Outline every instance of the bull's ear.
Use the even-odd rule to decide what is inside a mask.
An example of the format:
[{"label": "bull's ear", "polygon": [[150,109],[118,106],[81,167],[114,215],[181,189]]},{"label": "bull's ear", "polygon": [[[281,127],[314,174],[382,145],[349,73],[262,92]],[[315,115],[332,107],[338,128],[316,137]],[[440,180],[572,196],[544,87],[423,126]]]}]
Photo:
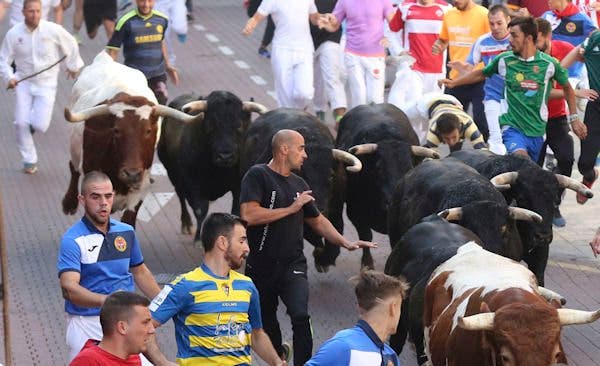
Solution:
[{"label": "bull's ear", "polygon": [[486,302],[482,302],[480,306],[480,312],[483,313],[487,313],[492,312]]}]

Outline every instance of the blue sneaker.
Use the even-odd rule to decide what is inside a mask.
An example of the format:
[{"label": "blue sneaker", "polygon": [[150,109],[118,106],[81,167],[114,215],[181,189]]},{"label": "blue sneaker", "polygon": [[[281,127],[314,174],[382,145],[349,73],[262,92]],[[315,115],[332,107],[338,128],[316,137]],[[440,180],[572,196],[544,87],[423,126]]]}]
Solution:
[{"label": "blue sneaker", "polygon": [[556,207],[554,212],[553,221],[553,225],[557,227],[562,227],[566,226],[566,220],[562,216],[558,207]]},{"label": "blue sneaker", "polygon": [[24,163],[23,172],[26,174],[34,174],[37,172],[38,168],[36,163]]},{"label": "blue sneaker", "polygon": [[262,47],[261,46],[258,50],[258,54],[266,58],[271,58],[271,53],[266,48]]}]

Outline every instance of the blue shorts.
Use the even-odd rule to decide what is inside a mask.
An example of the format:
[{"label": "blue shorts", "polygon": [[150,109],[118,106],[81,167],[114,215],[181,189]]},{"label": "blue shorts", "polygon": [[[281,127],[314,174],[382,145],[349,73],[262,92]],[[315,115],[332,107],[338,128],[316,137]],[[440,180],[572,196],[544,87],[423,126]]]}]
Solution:
[{"label": "blue shorts", "polygon": [[502,139],[508,154],[513,153],[517,150],[525,150],[533,161],[536,163],[539,157],[544,140],[543,136],[535,137],[526,136],[518,130],[510,126],[502,126]]}]

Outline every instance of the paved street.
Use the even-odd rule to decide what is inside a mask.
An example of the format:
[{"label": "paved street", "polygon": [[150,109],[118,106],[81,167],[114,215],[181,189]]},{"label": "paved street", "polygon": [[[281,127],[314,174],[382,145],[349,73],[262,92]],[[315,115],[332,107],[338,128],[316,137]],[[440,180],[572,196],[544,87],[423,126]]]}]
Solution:
[{"label": "paved street", "polygon": [[[15,94],[0,87],[0,186],[2,196],[8,248],[11,293],[10,310],[12,341],[13,365],[64,365],[68,363],[64,332],[65,326],[64,308],[56,273],[56,261],[60,238],[66,229],[82,215],[82,209],[74,216],[65,216],[62,212],[60,202],[68,184],[68,130],[63,115],[73,81],[65,79],[61,73],[52,124],[46,134],[36,134],[35,139],[40,157],[39,172],[32,176],[21,173],[21,160],[16,146],[13,124]],[[271,108],[276,107],[269,61],[256,53],[264,24],[249,39],[240,34],[247,18],[241,0],[196,0],[194,9],[195,21],[191,23],[187,43],[175,45],[181,84],[177,87],[169,85],[171,97],[193,91],[205,95],[216,89],[232,91],[245,101],[253,98]],[[574,192],[568,192],[561,210],[568,223],[565,228],[555,230],[550,262],[546,274],[546,286],[566,296],[570,308],[593,310],[600,308],[600,263],[591,253],[588,243],[600,222],[600,190],[597,185],[593,190],[598,197],[581,206],[576,204]],[[162,166],[156,158],[153,170],[155,182],[139,216],[137,231],[146,263],[160,282],[169,281],[177,274],[191,270],[200,262],[199,249],[194,247],[192,236],[180,234],[179,205]],[[326,274],[316,273],[312,263],[311,246],[307,245],[305,252],[309,262],[309,276],[311,296],[310,307],[315,340],[314,349],[340,329],[351,326],[357,319],[353,290],[346,280],[359,270],[360,254],[344,252],[338,260],[338,265]],[[600,365],[600,322],[591,325],[564,327],[563,342],[570,364],[579,366]],[[101,29],[98,39],[91,41],[82,35],[81,53],[87,65],[107,42]],[[166,355],[173,360],[176,352],[172,323],[170,322],[158,330],[159,343]],[[380,248],[375,251],[376,268],[381,270],[390,251],[387,236],[375,235]],[[229,211],[231,203],[231,196],[227,195],[211,204],[211,211]],[[279,313],[285,339],[291,341],[290,325],[283,308]],[[410,346],[405,348],[402,357],[404,365],[416,365]],[[346,235],[350,238],[357,238],[354,229],[348,223]],[[72,8],[65,15],[67,29],[71,28]],[[5,34],[8,22],[6,18],[0,28],[0,34]],[[0,343],[0,363],[4,363],[3,349]],[[581,179],[576,171],[574,177]]]}]

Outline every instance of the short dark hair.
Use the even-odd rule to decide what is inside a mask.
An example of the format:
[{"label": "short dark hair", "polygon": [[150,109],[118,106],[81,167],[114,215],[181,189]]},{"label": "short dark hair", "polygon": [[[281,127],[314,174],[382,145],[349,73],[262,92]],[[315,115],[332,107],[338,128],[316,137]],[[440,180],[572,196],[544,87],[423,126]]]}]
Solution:
[{"label": "short dark hair", "polygon": [[538,32],[542,34],[545,37],[552,33],[552,27],[551,23],[547,20],[543,18],[536,18],[535,20],[538,28]]},{"label": "short dark hair", "polygon": [[229,238],[233,231],[235,225],[237,224],[247,227],[247,222],[236,215],[216,212],[209,215],[204,221],[201,232],[201,239],[205,252],[211,251],[213,248],[216,240],[220,235]]},{"label": "short dark hair", "polygon": [[379,300],[383,300],[391,296],[395,296],[400,295],[404,299],[409,286],[403,277],[395,277],[373,270],[364,270],[357,276],[351,278],[350,281],[356,282],[355,293],[359,307],[366,311],[371,310]]},{"label": "short dark hair", "polygon": [[454,131],[455,129],[460,131],[461,124],[459,118],[456,114],[452,113],[443,113],[437,118],[436,122],[437,126],[437,130],[442,134],[448,134]]},{"label": "short dark hair", "polygon": [[36,2],[40,4],[41,7],[41,0],[24,0],[23,3],[23,8],[21,9],[25,10],[28,4],[34,2]]},{"label": "short dark hair", "polygon": [[100,322],[104,336],[109,335],[115,331],[117,322],[120,321],[127,321],[132,316],[134,307],[137,306],[149,307],[150,301],[145,297],[136,293],[123,291],[118,291],[108,296],[105,300],[100,310]]},{"label": "short dark hair", "polygon": [[502,12],[506,19],[510,17],[509,9],[503,4],[496,4],[489,8],[488,16],[494,15],[495,14],[499,12]]},{"label": "short dark hair", "polygon": [[109,177],[104,172],[98,171],[91,171],[87,173],[83,177],[80,188],[80,192],[83,196],[86,192],[87,188],[90,183],[95,182],[103,182],[108,181],[112,183]]},{"label": "short dark hair", "polygon": [[538,29],[537,24],[533,17],[529,16],[524,17],[516,17],[512,19],[508,24],[509,28],[515,26],[519,26],[521,31],[527,36],[531,36],[534,43],[537,41],[537,37]]}]

